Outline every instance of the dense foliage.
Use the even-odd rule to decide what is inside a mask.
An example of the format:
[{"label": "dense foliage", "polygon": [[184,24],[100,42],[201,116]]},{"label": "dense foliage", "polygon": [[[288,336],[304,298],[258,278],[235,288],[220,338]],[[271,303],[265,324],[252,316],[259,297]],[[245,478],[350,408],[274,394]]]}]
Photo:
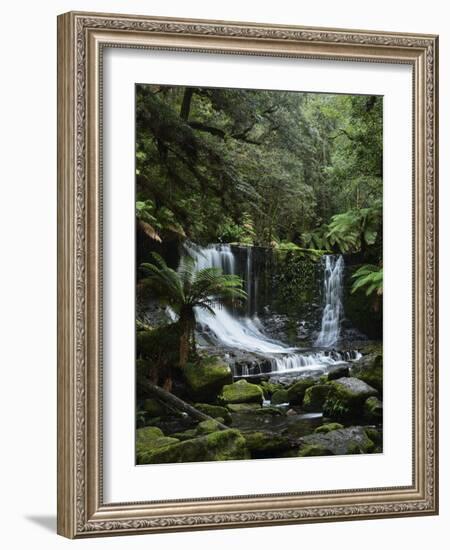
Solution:
[{"label": "dense foliage", "polygon": [[217,89],[140,85],[137,89],[137,216],[144,231],[155,240],[188,238],[199,243],[223,241],[273,246],[292,243],[301,247],[352,252],[374,244],[381,226],[382,158],[382,98],[374,96],[356,96],[230,89]]}]

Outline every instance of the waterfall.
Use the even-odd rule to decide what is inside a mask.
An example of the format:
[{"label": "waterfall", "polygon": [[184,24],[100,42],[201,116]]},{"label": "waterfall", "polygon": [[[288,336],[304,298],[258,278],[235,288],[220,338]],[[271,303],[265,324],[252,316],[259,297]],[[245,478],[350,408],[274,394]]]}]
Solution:
[{"label": "waterfall", "polygon": [[[245,287],[249,297],[249,302],[253,298],[253,304],[247,305],[245,316],[219,305],[213,306],[214,314],[201,308],[196,309],[196,317],[198,326],[212,338],[216,344],[244,351],[262,355],[270,364],[271,372],[277,372],[319,369],[353,358],[347,352],[303,351],[298,348],[290,347],[283,343],[273,339],[264,334],[264,327],[254,312],[256,311],[257,282],[252,279],[253,272],[251,247],[248,247],[245,265]],[[188,243],[184,245],[186,251],[195,261],[197,271],[209,267],[219,267],[227,274],[237,274],[237,263],[230,245],[226,244],[211,244],[205,247],[201,247],[192,243]],[[240,375],[244,376],[249,374],[248,368],[244,368]]]},{"label": "waterfall", "polygon": [[317,347],[329,347],[335,344],[339,340],[340,334],[340,324],[343,314],[342,295],[343,283],[344,261],[342,256],[325,255],[323,260],[324,262],[324,306],[320,333],[315,343]]}]

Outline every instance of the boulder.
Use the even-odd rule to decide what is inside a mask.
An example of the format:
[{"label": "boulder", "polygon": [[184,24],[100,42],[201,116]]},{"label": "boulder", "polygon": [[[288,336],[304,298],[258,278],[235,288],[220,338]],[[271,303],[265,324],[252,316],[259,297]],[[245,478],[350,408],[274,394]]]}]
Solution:
[{"label": "boulder", "polygon": [[153,449],[150,449],[146,452],[141,453],[138,457],[138,464],[171,463],[199,462],[204,461],[220,461],[246,459],[250,458],[250,454],[246,446],[245,440],[239,431],[230,429],[228,430],[218,431],[199,437]]},{"label": "boulder", "polygon": [[349,377],[350,375],[350,370],[348,366],[343,366],[335,368],[328,373],[327,377],[327,381],[334,380],[344,377]]},{"label": "boulder", "polygon": [[367,398],[364,404],[364,414],[368,420],[378,421],[382,420],[383,416],[383,404],[377,397],[373,396],[368,398]]},{"label": "boulder", "polygon": [[232,419],[229,411],[225,407],[203,403],[196,403],[194,406],[196,409],[212,418],[217,418],[221,417],[227,425],[231,424]]},{"label": "boulder", "polygon": [[345,418],[360,417],[364,414],[363,410],[364,404],[367,398],[377,395],[377,390],[370,386],[360,379],[352,377],[345,377],[329,382],[328,385],[331,389],[323,406],[323,414],[331,418]]},{"label": "boulder", "polygon": [[373,441],[368,437],[364,428],[360,426],[346,428],[333,430],[327,433],[315,433],[301,438],[299,442],[300,446],[299,456],[312,456],[310,455],[301,454],[309,446],[313,445],[325,450],[334,455],[361,454],[370,453],[374,451],[375,445]]},{"label": "boulder", "polygon": [[202,360],[199,364],[188,363],[184,369],[184,376],[188,387],[189,393],[194,399],[204,401],[208,403],[216,401],[217,396],[225,385],[232,383],[232,375],[230,367],[220,359],[214,357],[210,357]]},{"label": "boulder", "polygon": [[196,429],[189,429],[182,432],[178,432],[174,433],[171,437],[173,437],[179,440],[180,441],[186,441],[186,440],[195,438],[198,434]]},{"label": "boulder", "polygon": [[281,389],[274,392],[271,398],[271,404],[274,405],[278,405],[282,404],[289,403],[289,398],[288,391],[285,389]]},{"label": "boulder", "polygon": [[169,437],[165,437],[162,431],[156,427],[144,427],[146,428],[141,428],[136,431],[136,456],[138,465],[142,463],[143,456],[145,456],[149,453],[155,452],[156,450],[164,448],[179,442],[178,438]]},{"label": "boulder", "polygon": [[305,411],[320,412],[329,394],[332,389],[329,385],[316,385],[310,387],[306,389],[304,396],[303,403],[303,408]]},{"label": "boulder", "polygon": [[291,443],[287,438],[275,433],[269,432],[256,431],[242,434],[246,441],[247,447],[250,451],[252,458],[275,458],[279,456],[279,454],[284,452],[291,448]]},{"label": "boulder", "polygon": [[382,355],[369,355],[364,357],[352,366],[351,373],[352,371],[352,376],[362,380],[377,390],[382,396],[383,392],[383,360]]},{"label": "boulder", "polygon": [[288,390],[289,403],[292,405],[302,405],[304,396],[307,389],[315,384],[316,380],[312,378],[305,378],[299,380],[289,387]]},{"label": "boulder", "polygon": [[260,384],[263,390],[264,396],[266,399],[270,399],[275,392],[279,390],[283,389],[283,385],[272,382],[266,381],[262,381],[261,384]]},{"label": "boulder", "polygon": [[344,427],[342,424],[335,422],[331,423],[324,424],[318,427],[314,430],[314,433],[328,433],[335,430],[339,429],[343,429]]},{"label": "boulder", "polygon": [[196,431],[198,435],[203,435],[211,433],[220,430],[218,421],[212,419],[210,420],[205,420],[199,423],[197,427]]},{"label": "boulder", "polygon": [[234,383],[224,386],[220,395],[219,398],[223,403],[231,404],[242,403],[257,403],[262,404],[264,397],[262,388],[258,385],[249,383],[244,378]]}]

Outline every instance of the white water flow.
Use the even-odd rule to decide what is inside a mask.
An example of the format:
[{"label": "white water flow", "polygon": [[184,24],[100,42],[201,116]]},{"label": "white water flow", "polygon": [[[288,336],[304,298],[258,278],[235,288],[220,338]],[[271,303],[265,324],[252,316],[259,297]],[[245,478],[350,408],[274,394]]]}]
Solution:
[{"label": "white water flow", "polygon": [[[214,314],[200,308],[196,308],[196,319],[202,330],[208,333],[219,344],[240,350],[261,354],[272,363],[272,371],[289,371],[315,368],[320,369],[328,365],[339,363],[347,358],[348,352],[342,353],[327,353],[320,351],[313,353],[306,353],[297,348],[290,347],[265,335],[262,324],[256,315],[251,315],[240,316],[224,307],[213,306]],[[190,243],[186,247],[186,252],[195,259],[197,271],[209,267],[216,267],[222,269],[225,274],[236,274],[236,260],[230,246],[226,244],[216,244],[203,247]],[[246,289],[250,299],[255,290],[252,286],[252,258],[251,251],[247,249],[246,267]],[[247,308],[247,312],[252,312],[251,303]]]},{"label": "white water flow", "polygon": [[343,283],[344,261],[342,256],[326,255],[323,260],[325,262],[324,277],[324,306],[320,333],[315,343],[317,347],[330,347],[338,341],[340,336],[340,325],[343,313],[342,296]]}]

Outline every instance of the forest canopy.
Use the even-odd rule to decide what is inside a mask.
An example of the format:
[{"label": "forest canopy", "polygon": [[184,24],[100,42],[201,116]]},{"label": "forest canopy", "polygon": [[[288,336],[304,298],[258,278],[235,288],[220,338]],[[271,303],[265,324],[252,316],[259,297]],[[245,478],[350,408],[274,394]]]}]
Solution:
[{"label": "forest canopy", "polygon": [[365,252],[369,246],[377,251],[368,259],[378,265],[381,260],[381,206],[383,167],[382,144],[382,97],[292,92],[148,85],[137,85],[136,90],[136,161],[137,191],[136,214],[142,230],[154,241],[189,239],[198,243],[219,242],[234,242],[274,247],[299,247],[344,252]]}]

